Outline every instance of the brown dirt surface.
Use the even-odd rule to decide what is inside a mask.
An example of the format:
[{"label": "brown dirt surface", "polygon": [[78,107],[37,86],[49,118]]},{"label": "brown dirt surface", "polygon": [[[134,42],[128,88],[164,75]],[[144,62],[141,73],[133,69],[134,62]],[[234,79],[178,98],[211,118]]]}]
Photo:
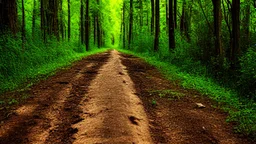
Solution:
[{"label": "brown dirt surface", "polygon": [[[0,144],[83,144],[106,143],[112,144],[117,143],[137,143],[141,144],[160,143],[187,144],[213,144],[217,143],[226,144],[245,144],[254,143],[232,132],[232,125],[225,122],[227,114],[217,109],[210,107],[215,103],[193,90],[186,90],[166,80],[157,70],[140,59],[129,55],[121,54],[114,50],[85,58],[80,61],[75,63],[69,68],[59,71],[55,75],[43,80],[29,89],[10,94],[20,96],[25,95],[30,97],[22,103],[13,107],[7,112],[4,109],[0,110]],[[196,103],[202,103],[206,108],[199,108]]]},{"label": "brown dirt surface", "polygon": [[[228,114],[218,109],[211,107],[216,104],[205,96],[195,91],[182,88],[172,82],[165,79],[158,70],[144,61],[131,55],[122,54],[122,64],[127,67],[130,76],[135,85],[137,94],[142,101],[148,117],[149,118],[150,132],[154,143],[186,144],[243,144],[256,143],[244,137],[234,133],[232,128],[232,124],[229,124],[225,121]],[[199,108],[196,103],[204,104],[205,108]]]}]

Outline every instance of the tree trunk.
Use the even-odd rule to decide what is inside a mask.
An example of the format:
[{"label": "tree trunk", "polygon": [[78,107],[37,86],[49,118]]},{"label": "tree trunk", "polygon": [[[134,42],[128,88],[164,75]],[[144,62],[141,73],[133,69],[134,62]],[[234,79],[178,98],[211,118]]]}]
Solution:
[{"label": "tree trunk", "polygon": [[81,2],[80,13],[80,35],[81,43],[84,44],[84,5],[83,0],[79,1]]},{"label": "tree trunk", "polygon": [[140,26],[142,29],[143,25],[143,0],[139,0],[140,14]]},{"label": "tree trunk", "polygon": [[70,5],[70,0],[68,0],[68,41],[70,41],[71,35],[71,20],[70,7],[71,3]]},{"label": "tree trunk", "polygon": [[25,29],[25,13],[24,0],[22,0],[22,48],[24,51],[25,40],[26,36]]},{"label": "tree trunk", "polygon": [[90,30],[89,32],[90,25],[89,12],[89,0],[87,0],[86,3],[86,21],[85,32],[86,36],[85,34],[86,42],[86,51],[89,51],[89,42],[90,36],[89,38],[90,34]]},{"label": "tree trunk", "polygon": [[251,11],[250,8],[250,4],[251,4],[250,0],[245,0],[245,4],[246,3],[244,14],[245,13],[243,20],[242,32],[243,34],[241,40],[242,38],[241,43],[241,48],[244,53],[250,46],[250,29],[249,31],[250,25],[250,14],[251,16],[250,11]]},{"label": "tree trunk", "polygon": [[154,5],[155,1],[156,0],[151,0],[151,15],[152,13],[151,18],[151,32],[153,36],[154,32],[154,30],[155,18],[154,20],[155,16],[155,3]]},{"label": "tree trunk", "polygon": [[231,68],[234,69],[232,70],[237,69],[238,65],[238,56],[240,53],[240,22],[240,0],[233,0],[232,3],[232,34],[232,41],[231,58]]},{"label": "tree trunk", "polygon": [[0,32],[3,33],[7,32],[9,29],[12,33],[12,34],[16,35],[17,31],[18,33],[17,22],[17,5],[16,0],[1,0],[0,5]]},{"label": "tree trunk", "polygon": [[[102,42],[101,32],[100,17],[100,12],[98,9],[97,14],[97,19],[96,17],[97,26],[97,33],[98,47],[99,49],[101,46],[101,40]],[[97,0],[97,4],[99,7],[100,4],[100,0]]]},{"label": "tree trunk", "polygon": [[33,10],[32,23],[32,37],[35,38],[35,29],[36,23],[35,25],[36,16],[36,12],[37,4],[36,0],[34,0],[34,4],[33,2],[34,5]]},{"label": "tree trunk", "polygon": [[129,43],[128,41],[129,46],[128,46],[130,50],[130,46],[132,41],[132,35],[133,21],[133,0],[130,0],[130,18],[129,31],[129,40],[128,38]]},{"label": "tree trunk", "polygon": [[174,0],[174,28],[177,28],[177,0]]},{"label": "tree trunk", "polygon": [[169,50],[175,49],[175,38],[174,23],[173,8],[173,0],[170,0],[169,3],[169,17],[170,21],[169,26]]},{"label": "tree trunk", "polygon": [[41,15],[41,26],[42,36],[45,43],[46,41],[46,20],[45,9],[45,5],[46,1],[45,0],[41,0],[41,13],[40,11]]},{"label": "tree trunk", "polygon": [[[223,62],[224,58],[224,51],[222,47],[221,36],[221,31],[222,15],[221,4],[221,0],[212,0],[214,12],[214,32],[215,48],[215,57],[219,58],[220,62]],[[222,65],[221,63],[220,65]]]},{"label": "tree trunk", "polygon": [[123,21],[122,19],[123,23],[123,47],[126,48],[126,41],[125,43],[126,39],[126,31],[125,18],[125,2],[123,2]]},{"label": "tree trunk", "polygon": [[155,34],[154,49],[155,52],[159,50],[159,41],[160,27],[160,4],[159,0],[156,0],[156,21]]}]

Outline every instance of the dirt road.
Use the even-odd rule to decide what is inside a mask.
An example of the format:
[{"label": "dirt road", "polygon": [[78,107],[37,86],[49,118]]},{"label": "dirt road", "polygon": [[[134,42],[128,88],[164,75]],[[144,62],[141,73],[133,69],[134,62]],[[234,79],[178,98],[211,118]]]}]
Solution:
[{"label": "dirt road", "polygon": [[[214,103],[193,90],[186,90],[164,79],[156,69],[137,58],[129,55],[121,54],[114,50],[108,52],[88,57],[76,63],[69,68],[58,72],[53,76],[35,85],[22,93],[31,96],[25,102],[15,107],[6,114],[3,110],[0,113],[0,144],[68,144],[72,143],[77,144],[110,143],[138,143],[142,144],[161,143],[188,144],[213,144],[217,143],[226,144],[241,144],[254,143],[232,132],[232,125],[225,123],[227,114],[211,107]],[[198,108],[195,103],[201,103],[205,105],[205,108]],[[21,95],[17,92],[12,94]]]}]

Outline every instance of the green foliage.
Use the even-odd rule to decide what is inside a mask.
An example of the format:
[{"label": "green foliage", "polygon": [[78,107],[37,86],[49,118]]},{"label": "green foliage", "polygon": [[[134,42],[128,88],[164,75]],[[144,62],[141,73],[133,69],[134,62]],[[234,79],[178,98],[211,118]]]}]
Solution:
[{"label": "green foliage", "polygon": [[154,98],[151,103],[152,103],[153,106],[156,106],[157,104],[156,100]]},{"label": "green foliage", "polygon": [[256,87],[255,89],[256,83],[256,53],[255,48],[250,48],[243,56],[241,59],[241,69],[240,84],[238,85],[241,89],[241,91],[245,97],[250,97],[256,99]]},{"label": "green foliage", "polygon": [[45,44],[39,39],[36,41],[28,41],[25,46],[25,49],[22,49],[21,42],[18,38],[18,40],[8,37],[1,43],[5,43],[5,45],[0,47],[0,51],[2,52],[0,56],[0,70],[2,79],[0,84],[1,90],[0,88],[0,93],[8,90],[12,90],[20,86],[23,82],[28,82],[32,79],[36,79],[39,76],[43,75],[48,74],[60,67],[67,66],[72,62],[90,54],[96,53],[104,50],[97,50],[92,49],[92,52],[84,53],[84,46],[81,46],[76,43],[69,43],[65,41],[61,42],[54,40],[50,40]]}]

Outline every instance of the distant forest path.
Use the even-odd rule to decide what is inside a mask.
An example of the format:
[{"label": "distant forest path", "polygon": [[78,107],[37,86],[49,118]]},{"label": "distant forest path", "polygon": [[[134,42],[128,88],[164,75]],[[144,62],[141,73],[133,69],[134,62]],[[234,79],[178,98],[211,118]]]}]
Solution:
[{"label": "distant forest path", "polygon": [[122,54],[115,50],[106,52],[85,58],[80,61],[73,64],[70,68],[58,71],[55,75],[48,78],[33,86],[24,92],[31,97],[25,102],[15,107],[7,115],[0,112],[0,144],[82,144],[105,143],[113,144],[116,143],[137,143],[141,144],[162,143],[185,144],[246,144],[251,142],[241,136],[233,133],[232,129],[232,125],[225,122],[227,114],[218,109],[212,107],[213,102],[199,93],[193,90],[184,89],[177,85],[165,79],[157,69],[138,58],[130,55]]}]

